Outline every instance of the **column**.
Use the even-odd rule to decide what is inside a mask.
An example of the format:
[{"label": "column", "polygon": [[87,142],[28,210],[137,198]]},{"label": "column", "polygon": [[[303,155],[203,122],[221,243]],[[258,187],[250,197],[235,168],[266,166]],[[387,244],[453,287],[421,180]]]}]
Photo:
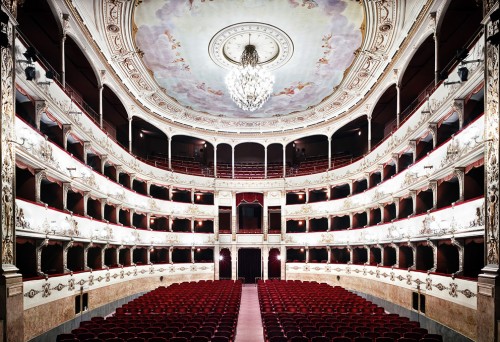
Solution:
[{"label": "column", "polygon": [[191,190],[191,203],[194,204],[195,196],[195,191],[193,187]]},{"label": "column", "polygon": [[332,217],[329,215],[328,214],[327,221],[327,232],[330,232],[331,231],[331,227]]},{"label": "column", "polygon": [[369,115],[367,115],[368,125],[368,142],[367,144],[369,153],[371,150],[371,137],[372,133],[371,126],[372,118],[371,114]]},{"label": "column", "polygon": [[310,231],[310,221],[309,217],[306,217],[305,220],[305,229],[306,233]]},{"label": "column", "polygon": [[173,247],[171,247],[173,246],[169,247],[168,255],[168,259],[170,264],[173,264],[172,257],[173,251]]},{"label": "column", "polygon": [[65,87],[65,45],[66,37],[66,33],[63,29],[63,33],[61,37],[61,84],[64,89]]},{"label": "column", "polygon": [[281,262],[281,280],[285,280],[286,278],[286,261],[287,259],[286,246],[282,244],[280,252]]},{"label": "column", "polygon": [[267,241],[268,229],[269,224],[268,219],[269,221],[268,214],[268,206],[266,196],[267,198],[267,192],[264,192],[264,196],[263,213],[263,220],[262,224],[263,232],[263,241]]},{"label": "column", "polygon": [[172,141],[172,137],[168,137],[168,166],[169,170],[172,170],[171,157],[171,153],[172,147],[171,149]]},{"label": "column", "polygon": [[132,153],[132,117],[129,117],[128,120],[129,121],[128,128],[128,148],[130,153]]},{"label": "column", "polygon": [[237,272],[238,254],[238,249],[236,245],[234,243],[231,247],[231,270],[232,280],[237,280],[238,276]]},{"label": "column", "polygon": [[14,47],[15,15],[17,8],[17,2],[4,0],[1,7],[9,16],[8,23],[1,25],[7,35],[9,46],[0,48],[1,57],[0,68],[1,78],[0,133],[1,179],[0,193],[2,214],[0,218],[2,228],[0,232],[2,247],[0,253],[2,263],[0,275],[0,318],[2,334],[0,340],[9,341],[23,341],[24,337],[23,304],[23,290],[22,277],[15,265],[16,264],[15,245],[16,238],[15,231],[15,147],[11,141],[15,141],[15,91],[14,80],[15,74],[14,70],[15,62]]},{"label": "column", "polygon": [[332,167],[332,158],[331,141],[331,136],[329,136],[328,139],[328,169],[331,169]]},{"label": "column", "polygon": [[397,128],[399,128],[400,122],[400,112],[401,114],[400,102],[401,98],[400,93],[400,86],[398,82],[396,85],[397,98],[396,109],[396,114]]},{"label": "column", "polygon": [[265,280],[269,279],[268,278],[268,272],[269,274],[268,267],[269,252],[269,248],[266,244],[266,246],[263,246],[261,250],[262,256],[262,263],[263,275],[262,279]]},{"label": "column", "polygon": [[438,36],[436,19],[437,13],[435,12],[431,12],[430,15],[434,23],[434,29],[433,36],[435,48],[434,50],[435,58],[435,68],[434,66],[435,72],[435,85],[436,85],[440,82],[439,67],[439,41]]},{"label": "column", "polygon": [[283,147],[283,178],[287,177],[286,176],[286,145],[282,145]]},{"label": "column", "polygon": [[[486,41],[485,46],[485,93],[484,103],[485,107],[485,129],[484,133],[485,141],[485,153],[484,157],[485,163],[485,225],[485,250],[486,264],[478,278],[477,321],[482,323],[477,325],[478,342],[497,341],[500,337],[498,323],[500,319],[500,263],[500,244],[499,231],[500,219],[499,215],[500,211],[500,193],[498,175],[500,165],[500,148],[499,125],[498,117],[500,112],[499,103],[499,47]],[[490,21],[490,13],[499,8],[498,1],[483,1],[483,12],[484,16],[483,23],[485,27],[485,37],[489,37],[499,32],[497,24]]]},{"label": "column", "polygon": [[214,248],[213,257],[214,255],[214,280],[219,280],[219,275],[220,269],[219,271],[220,265],[220,258],[219,260],[220,254],[220,247],[219,245],[215,245]]},{"label": "column", "polygon": [[98,89],[99,89],[99,121],[100,127],[102,130],[103,126],[103,85],[101,84]]},{"label": "column", "polygon": [[327,246],[327,264],[330,264],[331,258],[331,247],[329,246]]},{"label": "column", "polygon": [[306,245],[305,250],[305,262],[308,263],[309,263],[309,249]]},{"label": "column", "polygon": [[267,178],[267,169],[268,169],[267,165],[268,155],[268,146],[264,146],[264,178],[268,179]]},{"label": "column", "polygon": [[231,215],[231,224],[232,240],[235,241],[236,241],[237,221],[237,214],[236,197],[236,193],[234,192],[232,192],[232,196]]},{"label": "column", "polygon": [[67,256],[69,248],[73,247],[74,241],[72,240],[69,241],[63,243],[63,272],[65,273],[69,273],[73,270],[68,269],[67,264]]},{"label": "column", "polygon": [[214,177],[217,178],[217,145],[214,145],[214,172],[213,170],[214,174]]},{"label": "column", "polygon": [[195,256],[194,258],[195,252],[195,247],[192,247],[191,250],[191,263],[195,263]]},{"label": "column", "polygon": [[231,146],[232,150],[232,177],[230,177],[234,179],[234,175],[235,161],[235,147],[233,146]]}]

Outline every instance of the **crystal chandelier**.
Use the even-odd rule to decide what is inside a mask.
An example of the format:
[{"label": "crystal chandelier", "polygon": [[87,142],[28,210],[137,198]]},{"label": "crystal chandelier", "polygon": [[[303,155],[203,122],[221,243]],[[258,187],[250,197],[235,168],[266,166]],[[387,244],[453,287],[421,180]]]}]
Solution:
[{"label": "crystal chandelier", "polygon": [[262,107],[264,103],[268,100],[273,90],[274,76],[269,72],[258,65],[259,57],[254,45],[248,44],[245,48],[241,57],[241,65],[234,69],[227,75],[225,80],[227,88],[232,99],[240,108],[246,111],[254,111]]}]

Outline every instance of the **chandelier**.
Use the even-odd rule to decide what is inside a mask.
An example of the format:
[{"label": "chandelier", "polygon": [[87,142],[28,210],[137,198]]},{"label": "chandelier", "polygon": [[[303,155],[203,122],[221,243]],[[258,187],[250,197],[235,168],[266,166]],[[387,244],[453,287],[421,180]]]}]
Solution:
[{"label": "chandelier", "polygon": [[262,107],[264,103],[268,100],[273,90],[274,76],[268,71],[258,65],[259,57],[254,45],[247,44],[241,56],[241,65],[233,69],[226,77],[225,82],[231,98],[240,108],[246,111],[254,111]]}]

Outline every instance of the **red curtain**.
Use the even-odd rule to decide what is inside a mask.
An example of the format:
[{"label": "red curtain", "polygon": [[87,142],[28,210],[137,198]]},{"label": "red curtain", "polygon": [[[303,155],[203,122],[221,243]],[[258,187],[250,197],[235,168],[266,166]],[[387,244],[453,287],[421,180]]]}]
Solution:
[{"label": "red curtain", "polygon": [[242,202],[247,203],[255,203],[255,202],[263,206],[264,202],[264,197],[262,193],[237,193],[236,196],[236,205],[239,206]]}]

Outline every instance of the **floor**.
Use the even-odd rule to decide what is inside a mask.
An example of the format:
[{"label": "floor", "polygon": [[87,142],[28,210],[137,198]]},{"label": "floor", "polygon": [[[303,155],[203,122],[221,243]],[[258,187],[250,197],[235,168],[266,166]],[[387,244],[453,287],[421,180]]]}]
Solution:
[{"label": "floor", "polygon": [[260,312],[257,289],[256,285],[243,285],[241,301],[236,333],[235,342],[264,342],[263,329]]}]

